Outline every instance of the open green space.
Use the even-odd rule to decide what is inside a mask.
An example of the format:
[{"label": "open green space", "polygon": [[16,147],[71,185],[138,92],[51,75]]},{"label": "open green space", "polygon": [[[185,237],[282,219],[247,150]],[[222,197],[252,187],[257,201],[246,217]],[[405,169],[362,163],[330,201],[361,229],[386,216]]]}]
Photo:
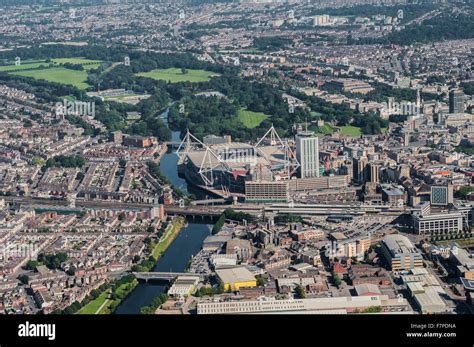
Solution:
[{"label": "open green space", "polygon": [[257,112],[249,111],[244,108],[240,108],[238,111],[238,117],[241,122],[248,128],[251,129],[256,127],[263,121],[269,117],[269,116],[261,112]]},{"label": "open green space", "polygon": [[107,290],[102,293],[95,299],[90,302],[77,312],[79,313],[77,314],[97,314],[99,310],[108,299],[111,290]]},{"label": "open green space", "polygon": [[24,70],[37,69],[42,67],[47,68],[50,64],[43,61],[39,62],[23,62],[19,65],[12,64],[0,66],[0,71],[3,72],[11,72]]},{"label": "open green space", "polygon": [[219,75],[216,73],[204,70],[200,70],[186,69],[186,73],[183,73],[180,68],[169,68],[167,69],[156,69],[146,72],[137,73],[136,75],[142,77],[146,77],[151,78],[157,80],[161,80],[168,81],[172,83],[187,82],[205,82],[209,81],[212,76]]},{"label": "open green space", "polygon": [[353,136],[360,136],[362,133],[360,128],[358,127],[347,125],[348,126],[344,126],[340,127],[342,135]]},{"label": "open green space", "polygon": [[80,89],[85,89],[90,86],[86,83],[87,77],[87,71],[73,70],[62,67],[55,67],[53,68],[38,70],[32,70],[12,72],[11,74],[32,78],[40,80],[42,79],[50,82],[54,82],[68,85],[72,85]]},{"label": "open green space", "polygon": [[334,130],[330,124],[324,124],[323,126],[317,127],[317,133],[326,135],[331,134],[335,131]]},{"label": "open green space", "polygon": [[33,60],[21,61],[21,65],[15,65],[15,62],[10,61],[5,65],[0,65],[0,72],[10,72],[35,69],[55,67],[60,67],[56,65],[71,63],[69,64],[83,65],[84,70],[90,70],[99,67],[102,61],[98,60],[92,60],[80,58],[54,58],[49,61],[43,60]]}]

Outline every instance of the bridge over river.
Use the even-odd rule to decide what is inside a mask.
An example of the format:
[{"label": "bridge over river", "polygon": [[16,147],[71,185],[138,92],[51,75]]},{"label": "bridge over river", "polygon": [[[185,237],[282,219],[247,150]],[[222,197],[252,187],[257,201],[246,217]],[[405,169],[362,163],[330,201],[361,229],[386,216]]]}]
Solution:
[{"label": "bridge over river", "polygon": [[178,276],[187,277],[194,277],[198,276],[199,277],[201,281],[205,279],[206,276],[201,274],[185,273],[177,272],[134,272],[135,277],[139,280],[147,281],[152,280],[171,281],[178,277]]}]

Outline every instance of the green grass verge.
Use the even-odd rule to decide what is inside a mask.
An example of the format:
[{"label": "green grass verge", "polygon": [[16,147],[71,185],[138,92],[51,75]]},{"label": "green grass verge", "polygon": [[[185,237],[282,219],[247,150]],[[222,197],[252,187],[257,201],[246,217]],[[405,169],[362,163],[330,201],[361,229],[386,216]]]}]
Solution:
[{"label": "green grass verge", "polygon": [[157,69],[147,72],[142,72],[135,75],[142,77],[146,77],[151,78],[157,80],[161,80],[168,81],[172,83],[187,82],[205,82],[209,81],[212,76],[219,75],[216,73],[204,70],[199,70],[187,69],[187,73],[185,74],[182,73],[181,69],[177,68],[170,68],[166,69]]},{"label": "green grass verge", "polygon": [[110,288],[102,293],[95,299],[90,302],[78,311],[78,314],[97,314],[99,310],[108,299],[110,292]]},{"label": "green grass verge", "polygon": [[250,129],[257,127],[260,123],[269,117],[269,116],[261,112],[257,112],[249,111],[244,108],[240,108],[237,114],[239,119],[244,125],[246,127]]},{"label": "green grass verge", "polygon": [[152,252],[153,257],[158,260],[161,256],[166,250],[179,233],[185,222],[184,217],[176,217],[171,224],[168,225],[165,233],[157,244],[154,248]]}]

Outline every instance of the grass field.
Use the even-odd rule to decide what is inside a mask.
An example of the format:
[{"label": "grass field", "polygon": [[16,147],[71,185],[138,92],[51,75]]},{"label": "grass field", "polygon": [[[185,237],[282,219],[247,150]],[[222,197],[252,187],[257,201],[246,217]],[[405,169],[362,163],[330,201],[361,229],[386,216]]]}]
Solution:
[{"label": "grass field", "polygon": [[25,62],[20,65],[16,66],[15,64],[0,66],[0,71],[4,72],[17,71],[32,69],[36,69],[42,66],[47,67],[51,63],[47,63],[43,61],[41,62]]},{"label": "grass field", "polygon": [[107,290],[102,293],[95,299],[90,302],[78,311],[78,314],[94,314],[98,313],[99,308],[101,308],[104,303],[108,300],[108,297],[110,293],[110,290]]},{"label": "grass field", "polygon": [[251,129],[256,127],[263,121],[269,117],[269,116],[261,112],[257,112],[249,111],[243,108],[242,108],[238,110],[238,117],[241,122],[248,128]]},{"label": "grass field", "polygon": [[322,126],[317,128],[317,133],[324,134],[324,135],[331,134],[332,134],[334,130],[333,129],[330,124],[326,124]]},{"label": "grass field", "polygon": [[138,76],[151,78],[157,80],[161,80],[168,81],[172,83],[187,82],[205,82],[209,81],[211,76],[219,75],[216,73],[204,70],[198,70],[188,69],[186,74],[183,74],[179,68],[170,68],[168,69],[157,69],[147,72],[137,73],[136,75]]},{"label": "grass field", "polygon": [[40,80],[41,79],[51,82],[54,82],[68,85],[72,85],[80,89],[85,89],[90,86],[86,83],[87,77],[87,72],[83,71],[67,69],[62,67],[55,67],[47,69],[39,70],[33,70],[13,72],[11,74],[27,77],[29,77]]},{"label": "grass field", "polygon": [[358,127],[347,125],[349,126],[342,126],[341,128],[341,132],[343,135],[352,136],[360,136],[362,133],[360,128]]}]

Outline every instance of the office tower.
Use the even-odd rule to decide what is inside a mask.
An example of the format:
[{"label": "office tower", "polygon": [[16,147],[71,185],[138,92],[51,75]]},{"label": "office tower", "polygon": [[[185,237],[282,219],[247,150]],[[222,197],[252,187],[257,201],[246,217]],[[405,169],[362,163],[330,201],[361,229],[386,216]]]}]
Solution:
[{"label": "office tower", "polygon": [[378,164],[372,163],[370,165],[370,182],[374,183],[378,183],[379,181],[379,170],[380,168]]},{"label": "office tower", "polygon": [[354,158],[353,161],[353,178],[355,182],[360,183],[364,183],[366,180],[367,175],[366,173],[367,169],[368,161],[367,157],[360,157],[358,158]]},{"label": "office tower", "polygon": [[454,89],[449,92],[449,113],[463,113],[464,111],[464,94],[463,92],[459,90]]},{"label": "office tower", "polygon": [[436,205],[445,206],[449,204],[453,204],[454,201],[453,196],[453,186],[451,185],[446,185],[444,186],[432,186],[431,189],[431,203],[432,205]]},{"label": "office tower", "polygon": [[312,177],[319,177],[319,147],[318,138],[313,135],[315,134],[311,131],[300,131],[296,136],[296,156],[298,161],[300,165],[300,172],[301,178]]}]

